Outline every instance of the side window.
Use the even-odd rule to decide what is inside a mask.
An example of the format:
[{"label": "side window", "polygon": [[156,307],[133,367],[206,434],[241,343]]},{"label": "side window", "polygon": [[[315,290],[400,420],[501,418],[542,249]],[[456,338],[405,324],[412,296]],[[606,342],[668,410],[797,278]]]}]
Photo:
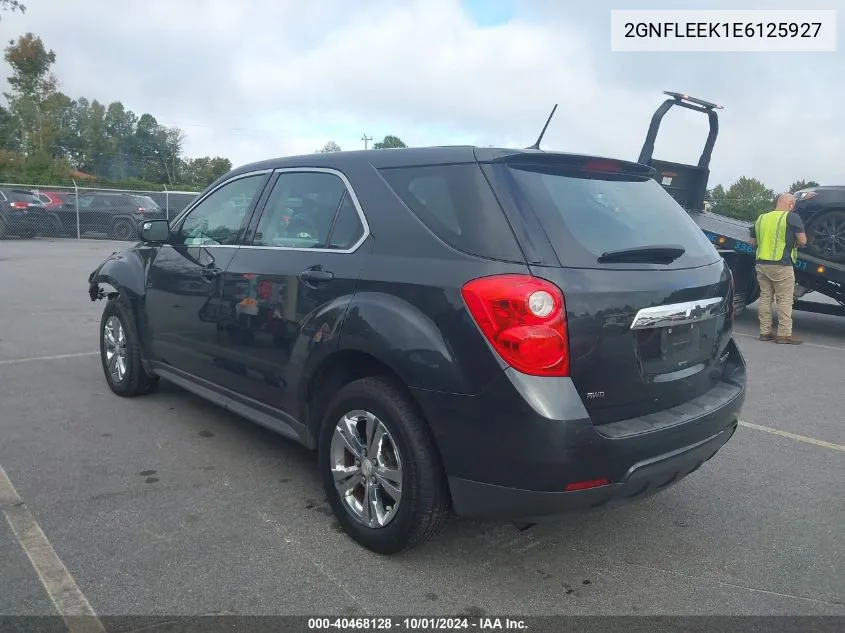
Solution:
[{"label": "side window", "polygon": [[346,185],[337,175],[321,172],[288,172],[280,174],[258,223],[253,241],[253,245],[301,248],[326,248],[334,217],[346,193]]},{"label": "side window", "polygon": [[428,210],[432,217],[450,233],[461,236],[462,230],[460,222],[455,211],[447,180],[444,176],[426,176],[415,177],[408,185],[408,191],[417,202],[421,206]]},{"label": "side window", "polygon": [[78,204],[79,208],[87,208],[91,206],[94,201],[93,196],[81,196],[78,200]]},{"label": "side window", "polygon": [[245,215],[253,201],[258,195],[266,176],[262,174],[258,174],[237,179],[222,186],[206,198],[190,211],[183,221],[179,232],[184,244],[189,246],[212,245],[231,245],[236,243]]},{"label": "side window", "polygon": [[332,249],[345,250],[351,248],[361,238],[364,233],[364,227],[358,214],[355,206],[350,195],[346,193],[343,198],[331,235],[328,247]]},{"label": "side window", "polygon": [[385,180],[410,211],[435,235],[445,243],[462,252],[491,259],[510,261],[524,261],[512,230],[498,201],[478,164],[464,164],[390,168],[381,169],[381,173]]}]

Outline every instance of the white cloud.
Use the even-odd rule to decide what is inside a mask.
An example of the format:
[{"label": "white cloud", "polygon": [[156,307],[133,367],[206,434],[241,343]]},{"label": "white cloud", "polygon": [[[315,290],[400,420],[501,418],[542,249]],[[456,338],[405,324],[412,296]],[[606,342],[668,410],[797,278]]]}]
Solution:
[{"label": "white cloud", "polygon": [[[458,0],[364,0],[254,1],[192,0],[33,0],[26,15],[6,14],[0,23],[0,36],[6,41],[30,29],[58,53],[57,71],[68,94],[120,101],[137,112],[149,111],[164,123],[181,126],[187,134],[187,150],[191,155],[221,154],[237,164],[277,155],[310,152],[331,138],[347,149],[361,147],[364,131],[377,139],[390,132],[415,145],[466,143],[524,146],[533,142],[554,102],[561,104],[544,143],[545,148],[636,158],[652,113],[662,100],[662,89],[678,89],[725,104],[712,167],[711,185],[751,174],[780,189],[799,177],[845,183],[843,88],[833,73],[842,67],[843,53],[824,55],[642,55],[609,53],[609,2],[598,0],[576,10],[575,3],[526,0],[524,18],[481,29],[470,18]],[[706,118],[672,111],[656,146],[658,157],[696,161],[706,135]],[[679,2],[649,4],[656,8],[676,7]]]}]

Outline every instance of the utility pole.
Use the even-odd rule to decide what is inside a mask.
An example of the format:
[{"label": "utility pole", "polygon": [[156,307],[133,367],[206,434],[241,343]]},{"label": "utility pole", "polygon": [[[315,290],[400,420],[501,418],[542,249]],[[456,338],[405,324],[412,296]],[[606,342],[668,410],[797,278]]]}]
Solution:
[{"label": "utility pole", "polygon": [[364,141],[364,149],[367,150],[368,148],[368,142],[372,140],[372,137],[368,137],[365,133],[361,138],[362,141]]}]

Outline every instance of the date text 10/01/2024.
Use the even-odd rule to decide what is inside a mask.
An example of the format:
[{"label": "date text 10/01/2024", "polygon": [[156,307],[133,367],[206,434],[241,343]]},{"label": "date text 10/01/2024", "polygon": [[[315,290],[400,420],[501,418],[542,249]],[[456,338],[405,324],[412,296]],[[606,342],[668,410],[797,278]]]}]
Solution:
[{"label": "date text 10/01/2024", "polygon": [[308,618],[308,630],[370,631],[387,630],[430,631],[465,630],[487,631],[504,630],[527,630],[528,626],[524,620],[516,618],[486,617],[458,617],[454,618],[444,617],[404,617],[400,618],[380,617],[356,617],[352,618]]},{"label": "date text 10/01/2024", "polygon": [[624,27],[624,38],[814,38],[818,37],[822,27],[822,22],[758,22],[754,23],[738,22],[690,22],[686,23],[670,22],[625,22]]}]

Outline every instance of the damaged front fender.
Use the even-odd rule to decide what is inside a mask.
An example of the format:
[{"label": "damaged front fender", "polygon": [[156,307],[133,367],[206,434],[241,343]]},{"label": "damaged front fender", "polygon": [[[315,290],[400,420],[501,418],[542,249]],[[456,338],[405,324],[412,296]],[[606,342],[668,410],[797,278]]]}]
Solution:
[{"label": "damaged front fender", "polygon": [[[88,293],[92,302],[102,299],[115,293],[122,294],[129,294],[131,299],[137,299],[145,293],[146,281],[146,259],[142,253],[135,249],[113,253],[88,276]],[[113,291],[108,291],[102,287],[104,285],[112,286]]]}]

